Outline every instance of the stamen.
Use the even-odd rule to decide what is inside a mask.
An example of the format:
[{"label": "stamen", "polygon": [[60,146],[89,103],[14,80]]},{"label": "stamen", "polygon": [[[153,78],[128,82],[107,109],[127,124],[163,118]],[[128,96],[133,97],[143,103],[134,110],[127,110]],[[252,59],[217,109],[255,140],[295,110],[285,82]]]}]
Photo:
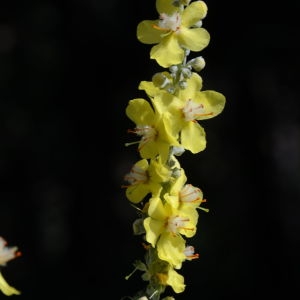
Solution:
[{"label": "stamen", "polygon": [[151,137],[143,137],[140,142],[140,146],[138,147],[138,151],[142,151],[141,150],[147,143],[148,142],[154,139]]},{"label": "stamen", "polygon": [[137,267],[135,268],[134,269],[129,275],[125,276],[126,281],[127,280],[139,269]]},{"label": "stamen", "polygon": [[155,290],[149,298],[149,299],[153,298],[154,295],[158,293],[158,290]]},{"label": "stamen", "polygon": [[180,227],[180,229],[188,230],[193,231],[195,229],[193,228]]},{"label": "stamen", "polygon": [[125,143],[126,148],[128,146],[130,146],[135,144],[139,144],[140,142],[141,141],[137,141],[133,142]]},{"label": "stamen", "polygon": [[17,251],[15,254],[15,257],[19,257],[23,255],[22,254],[21,251]]},{"label": "stamen", "polygon": [[207,116],[213,115],[213,112],[205,113],[203,112],[204,108],[203,104],[197,104],[190,99],[188,100],[187,100],[186,104],[182,110],[184,117],[186,121],[195,121],[197,118]]},{"label": "stamen", "polygon": [[127,130],[128,133],[133,133],[139,136],[142,136],[141,140],[129,143],[125,143],[125,146],[129,146],[135,144],[140,144],[139,148],[138,146],[138,151],[140,151],[145,145],[148,141],[153,140],[154,140],[157,134],[156,130],[152,126],[146,125],[142,126],[137,126],[134,130],[130,129]]},{"label": "stamen", "polygon": [[[168,15],[164,13],[161,13],[159,19],[158,28],[155,28],[161,30],[163,29],[174,32],[178,31],[180,29],[181,21],[181,17],[179,13],[177,12],[172,15]],[[158,25],[153,25],[156,26]]]},{"label": "stamen", "polygon": [[148,180],[148,176],[146,171],[138,166],[136,165],[134,165],[131,169],[129,173],[124,176],[124,180],[128,181],[130,184],[131,185],[140,184],[145,182]]},{"label": "stamen", "polygon": [[127,133],[136,133],[135,130],[129,129],[127,129]]},{"label": "stamen", "polygon": [[142,243],[142,247],[143,246],[145,250],[149,250],[151,247],[151,245],[148,245],[144,243]]},{"label": "stamen", "polygon": [[190,184],[186,184],[182,189],[179,194],[180,196],[180,201],[182,202],[189,203],[202,202],[202,194],[200,189],[195,187]]},{"label": "stamen", "polygon": [[204,116],[208,116],[213,115],[213,112],[211,112],[209,113],[195,114],[196,117]]},{"label": "stamen", "polygon": [[158,26],[154,24],[151,26],[155,29],[162,31],[169,31],[171,30],[167,28],[163,28]]},{"label": "stamen", "polygon": [[194,247],[192,246],[187,246],[184,251],[184,253],[186,256],[188,260],[190,260],[194,259],[199,258],[199,254],[198,253],[194,253]]},{"label": "stamen", "polygon": [[127,188],[132,185],[121,185],[121,188]]},{"label": "stamen", "polygon": [[190,221],[190,219],[188,218],[183,218],[177,215],[178,216],[173,216],[167,219],[165,226],[166,226],[168,231],[174,234],[177,234],[178,230],[182,229],[187,230],[194,230],[194,228],[190,228],[184,227],[185,223]]},{"label": "stamen", "polygon": [[202,210],[208,213],[209,211],[209,209],[205,208],[204,208],[200,206],[201,207],[197,207],[197,208]]}]

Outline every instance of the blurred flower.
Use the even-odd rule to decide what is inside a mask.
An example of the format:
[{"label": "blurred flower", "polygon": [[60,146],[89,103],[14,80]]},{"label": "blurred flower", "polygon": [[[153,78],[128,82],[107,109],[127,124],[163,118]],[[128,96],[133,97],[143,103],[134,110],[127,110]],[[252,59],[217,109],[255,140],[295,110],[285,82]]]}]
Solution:
[{"label": "blurred flower", "polygon": [[[8,261],[9,261],[21,255],[21,252],[19,252],[17,246],[11,247],[6,246],[7,244],[6,240],[4,238],[0,237],[0,265],[2,266],[6,266]],[[17,290],[13,287],[8,284],[4,278],[1,272],[0,273],[0,289],[4,294],[8,296],[21,294],[21,292]]]}]

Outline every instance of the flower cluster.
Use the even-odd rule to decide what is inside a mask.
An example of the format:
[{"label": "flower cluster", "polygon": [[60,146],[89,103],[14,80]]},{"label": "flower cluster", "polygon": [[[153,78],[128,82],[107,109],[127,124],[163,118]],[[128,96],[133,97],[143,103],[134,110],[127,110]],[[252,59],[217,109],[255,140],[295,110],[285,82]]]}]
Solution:
[{"label": "flower cluster", "polygon": [[[133,233],[142,236],[145,253],[144,260],[138,260],[134,262],[134,271],[138,270],[142,271],[142,279],[148,282],[146,288],[128,299],[137,300],[159,300],[169,285],[175,293],[182,293],[185,289],[184,277],[178,271],[186,260],[192,260],[199,257],[188,240],[196,234],[199,210],[209,211],[201,206],[205,201],[202,190],[189,182],[185,172],[178,159],[186,150],[194,154],[201,152],[206,148],[206,137],[205,130],[200,122],[214,117],[222,112],[225,104],[225,97],[221,93],[211,90],[203,90],[203,84],[202,77],[198,74],[205,66],[205,61],[201,55],[188,60],[189,55],[193,52],[199,52],[209,44],[210,36],[207,30],[202,27],[202,21],[207,13],[207,4],[203,1],[179,0],[156,0],[156,6],[159,16],[157,20],[144,20],[137,25],[137,38],[140,42],[151,45],[150,58],[155,60],[164,70],[153,75],[152,81],[141,81],[138,88],[144,92],[148,99],[138,98],[130,100],[126,108],[126,115],[136,125],[127,132],[137,135],[137,141],[127,143],[126,146],[137,145],[138,152],[140,157],[124,178],[127,198],[137,210],[139,216],[133,223]],[[166,296],[163,300],[173,300],[172,296]]]},{"label": "flower cluster", "polygon": [[[21,255],[21,253],[16,246],[12,247],[8,247],[7,244],[6,240],[1,237],[0,238],[0,266],[2,267],[7,265],[7,262]],[[1,272],[0,273],[0,290],[7,296],[16,295],[20,295],[21,293],[13,287],[8,284],[4,278]]]}]

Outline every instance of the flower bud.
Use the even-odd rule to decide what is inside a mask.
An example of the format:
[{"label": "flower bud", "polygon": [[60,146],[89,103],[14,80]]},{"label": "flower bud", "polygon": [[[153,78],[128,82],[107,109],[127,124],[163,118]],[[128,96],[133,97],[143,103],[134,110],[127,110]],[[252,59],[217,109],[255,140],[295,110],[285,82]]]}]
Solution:
[{"label": "flower bud", "polygon": [[162,73],[157,73],[153,75],[152,80],[153,84],[158,87],[163,89],[164,88],[169,84],[170,84],[170,80]]},{"label": "flower bud", "polygon": [[133,222],[133,231],[134,235],[138,235],[146,233],[145,232],[145,230],[143,224],[143,219],[141,218],[137,219]]},{"label": "flower bud", "polygon": [[171,155],[180,156],[185,152],[185,151],[184,147],[177,146],[173,146],[171,149]]},{"label": "flower bud", "polygon": [[198,56],[200,57],[197,57],[193,59],[188,62],[188,65],[192,66],[193,69],[198,72],[202,70],[205,66],[205,61],[203,57],[202,56]]},{"label": "flower bud", "polygon": [[179,83],[178,84],[181,89],[186,89],[187,87],[187,82],[185,81],[179,81]]},{"label": "flower bud", "polygon": [[192,74],[191,70],[187,67],[183,67],[181,70],[181,73],[184,78],[190,78]]},{"label": "flower bud", "polygon": [[171,73],[176,73],[178,70],[178,66],[176,65],[172,65],[169,69]]}]

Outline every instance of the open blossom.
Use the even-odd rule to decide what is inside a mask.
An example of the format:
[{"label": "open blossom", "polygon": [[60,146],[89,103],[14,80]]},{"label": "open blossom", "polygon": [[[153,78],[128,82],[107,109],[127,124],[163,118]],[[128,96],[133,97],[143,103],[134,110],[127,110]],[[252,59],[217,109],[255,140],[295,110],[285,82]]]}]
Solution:
[{"label": "open blossom", "polygon": [[186,80],[186,88],[176,90],[173,95],[155,86],[152,82],[142,81],[139,86],[139,89],[144,90],[150,98],[157,111],[161,113],[163,112],[165,116],[169,116],[172,123],[171,125],[174,135],[178,134],[180,145],[185,149],[190,151],[194,154],[204,150],[206,147],[206,134],[204,129],[198,121],[200,121],[212,118],[218,115],[223,111],[225,104],[225,98],[222,93],[210,90],[202,90],[202,79],[199,74],[192,72],[191,77]]},{"label": "open blossom", "polygon": [[169,152],[170,145],[179,146],[176,136],[171,126],[170,118],[173,116],[163,114],[158,112],[152,108],[149,102],[142,98],[138,98],[129,101],[126,111],[127,116],[137,125],[132,132],[142,138],[140,138],[138,150],[142,158],[150,159],[155,157],[160,153],[163,163],[167,159]]},{"label": "open blossom", "polygon": [[204,128],[197,122],[200,121],[212,118],[218,115],[223,111],[225,104],[225,98],[222,93],[210,90],[200,90],[202,86],[202,79],[197,73],[193,73],[191,77],[187,81],[187,87],[178,91],[175,96],[165,92],[162,97],[156,97],[152,100],[155,104],[157,111],[166,111],[166,106],[168,109],[168,113],[173,116],[172,121],[172,129],[180,135],[180,143],[183,148],[190,151],[194,154],[204,150],[206,147],[206,136]]},{"label": "open blossom", "polygon": [[124,179],[130,184],[126,190],[126,195],[129,200],[134,203],[138,203],[143,200],[146,195],[150,193],[157,196],[162,188],[161,184],[169,180],[171,175],[171,172],[167,166],[161,163],[159,155],[157,158],[150,160],[150,164],[147,159],[142,159],[135,163],[131,169],[130,172],[125,175]]},{"label": "open blossom", "polygon": [[186,209],[182,211],[173,207],[168,203],[162,203],[161,199],[157,197],[154,197],[149,200],[148,216],[144,221],[144,225],[146,233],[146,241],[152,245],[152,246],[157,248],[158,255],[162,260],[167,260],[171,265],[176,267],[180,265],[182,261],[186,259],[184,254],[185,244],[185,240],[182,236],[189,237],[187,238],[194,236],[196,232],[196,226],[198,219],[198,213],[195,208]]},{"label": "open blossom", "polygon": [[194,72],[193,72],[191,76],[187,81],[187,86],[185,89],[181,89],[177,91],[176,95],[185,105],[182,110],[186,121],[193,120],[204,120],[212,118],[218,115],[223,111],[225,104],[225,99],[224,95],[218,92],[211,90],[202,90],[203,81],[200,75]]},{"label": "open blossom", "polygon": [[180,64],[183,60],[185,55],[184,50],[199,51],[203,49],[209,44],[210,36],[208,32],[203,28],[201,28],[201,22],[205,17],[207,13],[207,7],[204,1],[196,1],[191,3],[184,8],[182,5],[178,7],[173,5],[174,1],[172,0],[156,0],[156,8],[159,14],[159,19],[155,20],[145,20],[139,23],[137,29],[137,37],[142,43],[149,44],[156,44],[151,48],[150,55],[151,59],[155,59],[159,65],[166,68],[172,65]]},{"label": "open blossom", "polygon": [[191,237],[195,235],[196,231],[196,226],[198,219],[198,214],[196,209],[192,208],[188,211],[186,210],[182,211],[173,207],[167,203],[162,203],[161,199],[157,197],[154,197],[149,200],[148,214],[149,216],[144,221],[144,225],[146,229],[146,239],[154,248],[159,239],[164,235],[167,237],[175,237],[179,235],[183,235],[187,237]]},{"label": "open blossom", "polygon": [[198,208],[202,202],[206,202],[203,198],[203,193],[201,189],[185,182],[188,180],[183,170],[180,176],[174,180],[167,193],[165,193],[163,197],[166,202],[177,209],[179,208],[183,212],[186,208],[189,212],[191,208]]},{"label": "open blossom", "polygon": [[[2,266],[6,266],[7,262],[21,255],[21,254],[16,246],[12,247],[8,247],[7,244],[6,240],[1,237],[0,238],[0,265]],[[5,279],[4,278],[1,272],[0,273],[0,290],[7,296],[15,295],[19,295],[20,291],[9,285]]]},{"label": "open blossom", "polygon": [[[192,216],[190,215],[195,214],[195,210],[199,207],[203,200],[203,195],[202,191],[198,188],[186,183],[187,178],[183,170],[180,176],[175,179],[172,183],[169,189],[169,192],[166,192],[163,196],[164,200],[171,206],[177,210],[183,215]],[[186,246],[186,242],[180,234],[175,234],[167,235],[163,234],[159,239],[157,243],[157,249],[159,258],[168,262],[173,265],[175,269],[180,269],[183,261],[199,257],[193,253],[193,247],[189,246]]]}]

